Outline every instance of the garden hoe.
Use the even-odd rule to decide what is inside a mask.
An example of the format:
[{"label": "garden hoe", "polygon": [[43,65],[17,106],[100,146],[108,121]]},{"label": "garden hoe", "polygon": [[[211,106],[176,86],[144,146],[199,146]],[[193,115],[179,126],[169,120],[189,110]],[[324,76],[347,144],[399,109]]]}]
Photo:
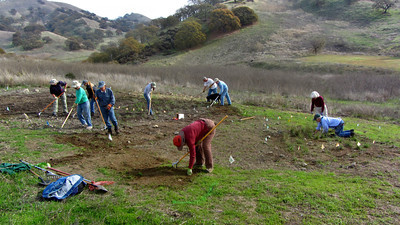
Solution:
[{"label": "garden hoe", "polygon": [[[198,146],[211,132],[217,128],[217,126],[219,126],[228,116],[227,114],[223,119],[210,130],[202,139],[197,142],[195,146]],[[177,161],[173,163],[172,162],[172,167],[178,168],[177,167],[177,166],[182,159],[186,157],[189,153],[189,151]]]},{"label": "garden hoe", "polygon": [[38,113],[38,117],[40,117],[41,113],[43,112],[50,106],[63,94],[64,94],[64,92],[62,93],[58,96],[57,97],[56,99],[55,99],[50,103],[42,110]]},{"label": "garden hoe", "polygon": [[[107,127],[101,111],[99,104],[97,100],[97,97],[96,97],[92,87],[90,84],[90,83],[89,81],[89,85],[91,88],[93,95],[94,98],[97,106],[104,125],[104,129],[107,129]],[[110,133],[108,134],[108,138],[111,142],[112,141],[112,137]]]},{"label": "garden hoe", "polygon": [[71,108],[71,109],[68,114],[61,127],[61,130],[63,128],[71,113],[75,105],[75,103]]}]

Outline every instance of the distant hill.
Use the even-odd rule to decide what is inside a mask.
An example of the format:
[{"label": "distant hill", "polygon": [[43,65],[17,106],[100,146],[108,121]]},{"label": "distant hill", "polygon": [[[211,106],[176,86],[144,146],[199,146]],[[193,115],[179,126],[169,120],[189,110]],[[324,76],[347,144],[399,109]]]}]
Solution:
[{"label": "distant hill", "polygon": [[[65,46],[65,40],[72,37],[78,42],[78,49],[71,50],[87,50],[91,52],[103,43],[112,41],[113,39],[116,41],[123,37],[124,32],[135,29],[135,25],[149,23],[151,19],[136,13],[127,14],[115,20],[110,20],[66,3],[52,2],[44,0],[0,0],[0,48],[12,53],[30,55],[35,54],[50,56],[54,55],[48,49],[52,46],[57,46],[57,51],[69,51],[68,46],[60,49],[60,46]],[[17,46],[14,35],[19,35],[21,42],[32,42],[37,41],[38,46],[23,45],[23,43]],[[40,35],[34,33],[47,32]],[[44,40],[39,38],[48,37]],[[59,36],[63,38],[53,38]],[[45,45],[50,45],[44,48]],[[35,26],[40,25],[41,27]]]}]

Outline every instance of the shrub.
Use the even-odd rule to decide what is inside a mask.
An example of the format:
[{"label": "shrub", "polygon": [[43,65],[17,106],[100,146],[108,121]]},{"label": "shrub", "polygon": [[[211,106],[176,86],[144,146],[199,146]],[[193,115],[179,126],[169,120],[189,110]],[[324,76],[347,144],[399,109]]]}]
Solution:
[{"label": "shrub", "polygon": [[237,16],[240,20],[240,22],[242,26],[250,25],[257,21],[258,20],[258,16],[255,13],[251,8],[245,6],[241,6],[241,7],[234,8],[232,11],[236,17]]},{"label": "shrub", "polygon": [[233,12],[227,9],[216,9],[211,12],[209,27],[211,31],[220,32],[224,33],[231,32],[240,28],[241,27],[239,18],[233,14]]},{"label": "shrub", "polygon": [[175,36],[175,45],[177,49],[185,49],[197,46],[204,42],[206,40],[206,36],[201,30],[201,25],[198,23],[194,21],[185,21],[187,22],[183,22],[181,26]]},{"label": "shrub", "polygon": [[71,80],[76,78],[76,76],[72,73],[71,72],[66,74],[65,73],[65,78],[71,79]]},{"label": "shrub", "polygon": [[326,39],[323,37],[315,37],[313,38],[312,38],[310,42],[312,49],[312,50],[314,54],[318,54],[325,46],[326,42]]}]

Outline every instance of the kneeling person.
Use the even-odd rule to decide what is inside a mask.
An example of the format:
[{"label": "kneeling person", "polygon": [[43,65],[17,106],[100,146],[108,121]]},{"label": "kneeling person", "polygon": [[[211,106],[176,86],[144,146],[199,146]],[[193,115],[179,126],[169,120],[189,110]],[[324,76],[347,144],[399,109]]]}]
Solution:
[{"label": "kneeling person", "polygon": [[213,171],[213,161],[211,147],[211,142],[215,134],[215,128],[196,148],[196,143],[202,139],[209,131],[215,127],[215,123],[211,120],[207,119],[199,119],[187,126],[182,129],[179,134],[174,137],[173,142],[175,146],[177,146],[178,150],[182,150],[184,145],[188,146],[190,153],[189,165],[187,172],[188,175],[192,175],[192,171],[193,167],[203,167],[204,163],[206,167],[206,171],[210,173]]},{"label": "kneeling person", "polygon": [[318,124],[315,132],[320,131],[322,127],[324,134],[328,133],[329,128],[335,129],[335,134],[340,137],[347,137],[354,136],[354,129],[345,131],[343,130],[344,122],[341,118],[326,117],[322,116],[319,114],[315,114],[313,120],[317,122]]}]

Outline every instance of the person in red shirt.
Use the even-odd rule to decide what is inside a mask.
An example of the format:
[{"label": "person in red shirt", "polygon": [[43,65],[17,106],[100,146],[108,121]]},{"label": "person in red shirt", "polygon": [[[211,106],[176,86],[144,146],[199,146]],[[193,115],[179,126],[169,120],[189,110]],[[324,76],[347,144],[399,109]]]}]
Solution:
[{"label": "person in red shirt", "polygon": [[311,109],[311,113],[312,115],[315,108],[315,114],[319,114],[324,116],[327,117],[328,115],[328,110],[324,102],[324,101],[323,97],[318,93],[319,92],[313,91],[310,96],[312,98]]},{"label": "person in red shirt", "polygon": [[211,173],[213,170],[213,162],[211,148],[211,142],[215,134],[215,129],[200,143],[196,146],[197,142],[201,140],[209,131],[215,127],[215,123],[211,120],[202,118],[195,121],[181,130],[178,135],[174,136],[173,143],[178,149],[178,150],[182,150],[184,145],[188,146],[190,154],[189,164],[187,172],[187,175],[192,175],[192,171],[193,167],[202,168],[205,162],[206,172]]}]

